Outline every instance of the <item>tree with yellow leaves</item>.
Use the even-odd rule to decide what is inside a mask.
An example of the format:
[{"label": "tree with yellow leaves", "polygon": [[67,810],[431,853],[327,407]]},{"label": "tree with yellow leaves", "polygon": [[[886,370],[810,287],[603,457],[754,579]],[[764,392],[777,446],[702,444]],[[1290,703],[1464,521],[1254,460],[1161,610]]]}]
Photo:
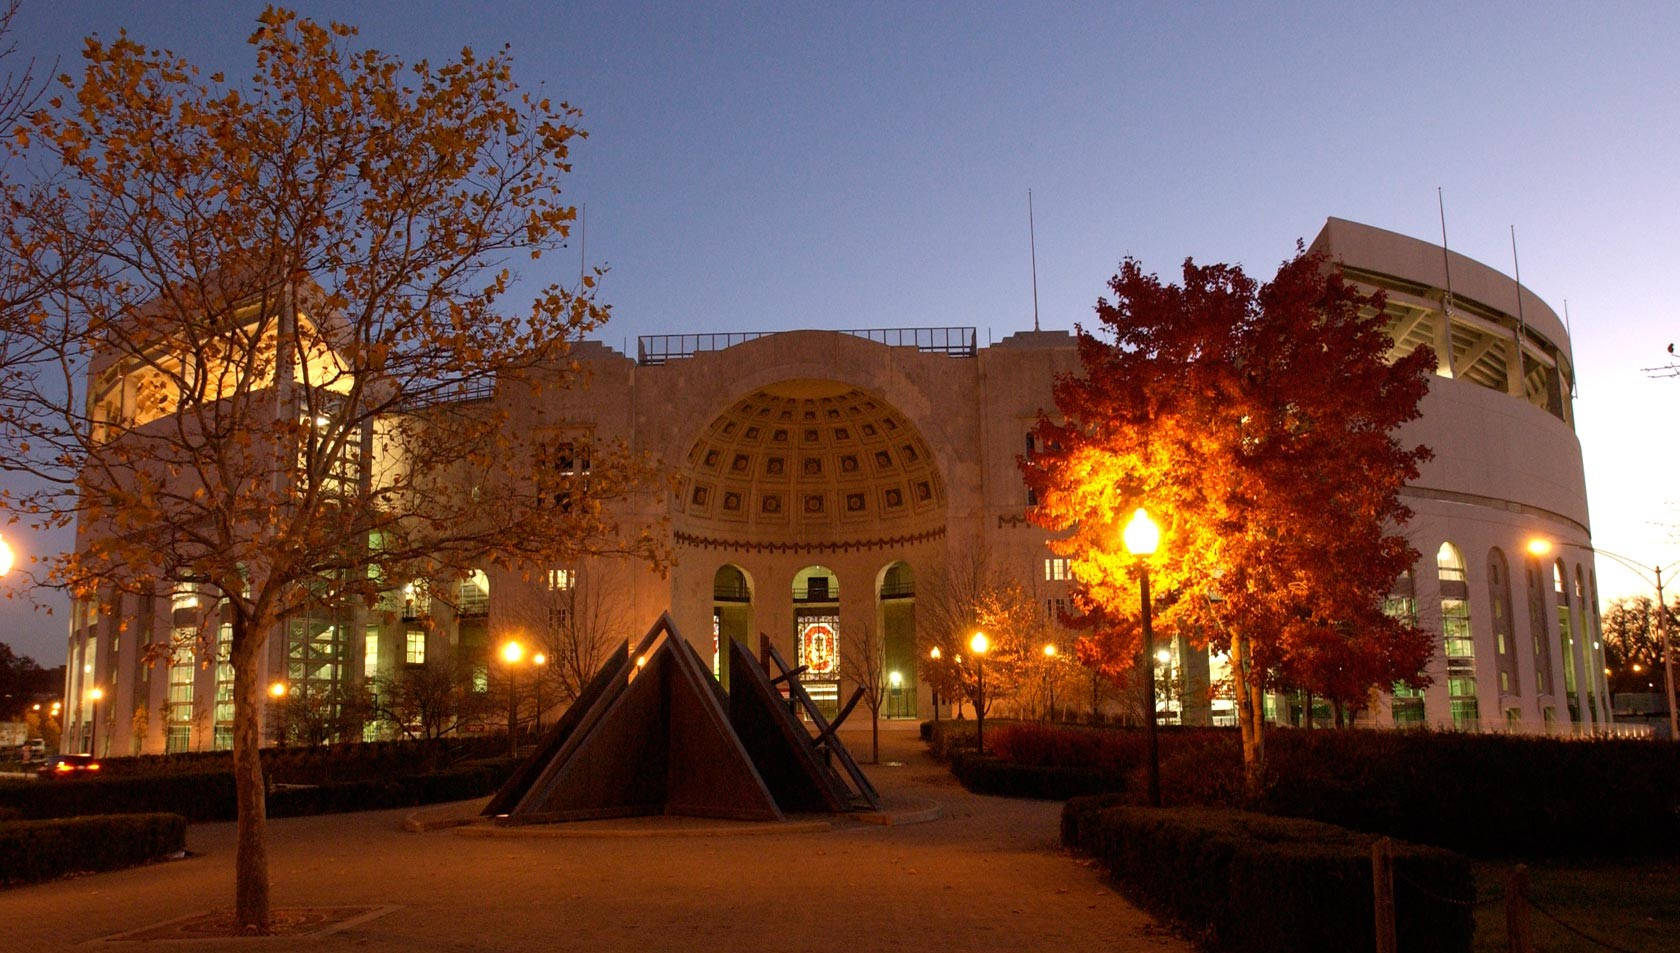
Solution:
[{"label": "tree with yellow leaves", "polygon": [[550,566],[597,554],[663,560],[650,528],[616,526],[604,504],[641,486],[650,470],[615,446],[589,446],[587,436],[533,431],[505,409],[532,406],[544,387],[572,384],[569,345],[609,316],[593,296],[597,275],[540,288],[523,305],[509,302],[513,262],[560,248],[576,215],[559,188],[579,113],[516,86],[508,53],[411,64],[353,45],[354,29],[268,8],[250,38],[257,64],[248,82],[232,83],[128,38],[87,40],[83,73],[17,128],[13,169],[50,169],[37,181],[7,183],[0,246],[9,298],[0,386],[0,467],[26,471],[41,489],[0,498],[0,506],[44,524],[78,523],[78,548],[53,566],[54,579],[85,599],[192,584],[231,628],[238,835],[235,919],[242,932],[265,933],[271,918],[257,672],[268,636],[293,612],[375,602],[403,580],[462,578],[486,564]]}]

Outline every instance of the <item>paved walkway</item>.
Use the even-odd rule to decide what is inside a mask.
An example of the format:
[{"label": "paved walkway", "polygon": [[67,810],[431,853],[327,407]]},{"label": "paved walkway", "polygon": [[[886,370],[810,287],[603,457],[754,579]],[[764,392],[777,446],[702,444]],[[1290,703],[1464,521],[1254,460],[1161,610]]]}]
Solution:
[{"label": "paved walkway", "polygon": [[[911,732],[884,732],[882,758],[903,764],[866,768],[883,793],[941,801],[943,819],[902,827],[844,824],[829,832],[737,837],[576,839],[464,837],[447,830],[415,835],[398,830],[404,810],[279,820],[271,823],[273,894],[277,906],[394,905],[398,910],[319,939],[170,943],[95,943],[97,949],[282,949],[394,951],[540,950],[619,951],[915,951],[919,953],[1044,950],[1056,953],[1190,950],[1120,898],[1089,865],[1057,849],[1059,804],[972,796],[956,785]],[[194,912],[231,905],[233,826],[225,822],[191,827],[188,860],[0,891],[0,952],[60,950]],[[850,736],[847,744],[866,755],[868,736]]]}]

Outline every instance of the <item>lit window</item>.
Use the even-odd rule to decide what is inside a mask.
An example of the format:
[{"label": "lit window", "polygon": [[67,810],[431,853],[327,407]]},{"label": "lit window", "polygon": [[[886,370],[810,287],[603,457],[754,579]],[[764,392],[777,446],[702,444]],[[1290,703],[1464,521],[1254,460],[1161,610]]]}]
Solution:
[{"label": "lit window", "polygon": [[405,648],[405,663],[411,665],[423,665],[426,661],[426,634],[424,630],[410,630],[406,633]]},{"label": "lit window", "polygon": [[366,633],[365,640],[364,676],[371,679],[377,676],[378,672],[379,652],[379,638],[377,630],[371,630]]},{"label": "lit window", "polygon": [[177,583],[172,596],[171,603],[172,611],[196,608],[201,604],[195,583]]},{"label": "lit window", "polygon": [[1064,581],[1070,579],[1069,559],[1061,557],[1045,558],[1044,565],[1045,580],[1050,581]]},{"label": "lit window", "polygon": [[548,570],[548,587],[550,591],[566,591],[572,589],[575,584],[575,570],[562,568]]}]

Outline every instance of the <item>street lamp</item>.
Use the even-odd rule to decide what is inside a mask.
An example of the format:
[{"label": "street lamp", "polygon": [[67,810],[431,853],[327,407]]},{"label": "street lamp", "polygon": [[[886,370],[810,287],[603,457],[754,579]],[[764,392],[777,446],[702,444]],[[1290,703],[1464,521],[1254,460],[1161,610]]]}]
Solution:
[{"label": "street lamp", "polygon": [[[939,694],[936,686],[931,693],[932,697],[933,717],[936,722],[940,720],[940,701]],[[942,654],[939,646],[933,646],[929,653],[929,657],[932,662],[937,663],[941,660]],[[934,685],[938,685],[937,680]]]},{"label": "street lamp", "polygon": [[1159,759],[1152,621],[1147,559],[1159,546],[1160,530],[1141,506],[1134,513],[1123,530],[1123,539],[1126,550],[1138,559],[1137,564],[1140,593],[1142,641],[1141,650],[1144,662],[1145,688],[1145,721],[1148,757],[1147,790],[1149,805],[1160,807]]},{"label": "street lamp", "polygon": [[[1671,740],[1680,740],[1680,711],[1677,712],[1673,655],[1666,623],[1667,611],[1664,601],[1663,566],[1647,566],[1632,559],[1594,546],[1590,552],[1611,558],[1632,572],[1648,584],[1654,585],[1657,598],[1657,628],[1663,656],[1665,677],[1665,700],[1668,713]],[[1528,552],[1537,557],[1547,555],[1553,546],[1548,539],[1537,537],[1530,540],[1527,545]]]},{"label": "street lamp", "polygon": [[969,646],[975,658],[977,674],[976,717],[977,750],[980,754],[984,754],[984,738],[983,733],[985,709],[985,693],[983,659],[989,648],[989,640],[983,631],[977,631],[970,640]]},{"label": "street lamp", "polygon": [[539,652],[532,656],[532,663],[534,667],[536,712],[534,718],[534,734],[540,737],[542,729],[542,720],[543,710],[541,689],[542,683],[542,667],[546,665],[547,659],[545,653]]},{"label": "street lamp", "polygon": [[98,757],[97,739],[98,721],[98,705],[104,694],[102,688],[94,685],[89,692],[89,697],[92,701],[91,712],[90,743],[89,754]]},{"label": "street lamp", "polygon": [[268,687],[268,692],[271,697],[277,700],[283,698],[287,693],[287,685],[282,681],[275,681]]},{"label": "street lamp", "polygon": [[524,647],[516,641],[509,641],[501,648],[501,656],[506,664],[509,684],[508,728],[510,757],[517,758],[517,744],[516,727],[517,711],[515,667],[523,657]]},{"label": "street lamp", "polygon": [[8,574],[13,567],[15,562],[15,555],[11,546],[2,538],[0,538],[0,577]]}]

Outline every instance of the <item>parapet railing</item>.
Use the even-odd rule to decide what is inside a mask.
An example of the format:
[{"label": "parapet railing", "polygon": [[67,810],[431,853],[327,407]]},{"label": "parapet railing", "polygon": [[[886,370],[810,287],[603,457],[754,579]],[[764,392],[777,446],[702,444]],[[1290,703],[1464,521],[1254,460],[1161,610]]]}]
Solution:
[{"label": "parapet railing", "polygon": [[[834,332],[896,347],[915,347],[922,352],[943,354],[950,357],[973,358],[977,352],[977,329],[973,327],[925,327],[921,328],[894,328],[838,329]],[[659,365],[671,360],[686,358],[701,352],[721,350],[778,332],[772,331],[750,331],[638,336],[637,361],[639,365]]]}]

